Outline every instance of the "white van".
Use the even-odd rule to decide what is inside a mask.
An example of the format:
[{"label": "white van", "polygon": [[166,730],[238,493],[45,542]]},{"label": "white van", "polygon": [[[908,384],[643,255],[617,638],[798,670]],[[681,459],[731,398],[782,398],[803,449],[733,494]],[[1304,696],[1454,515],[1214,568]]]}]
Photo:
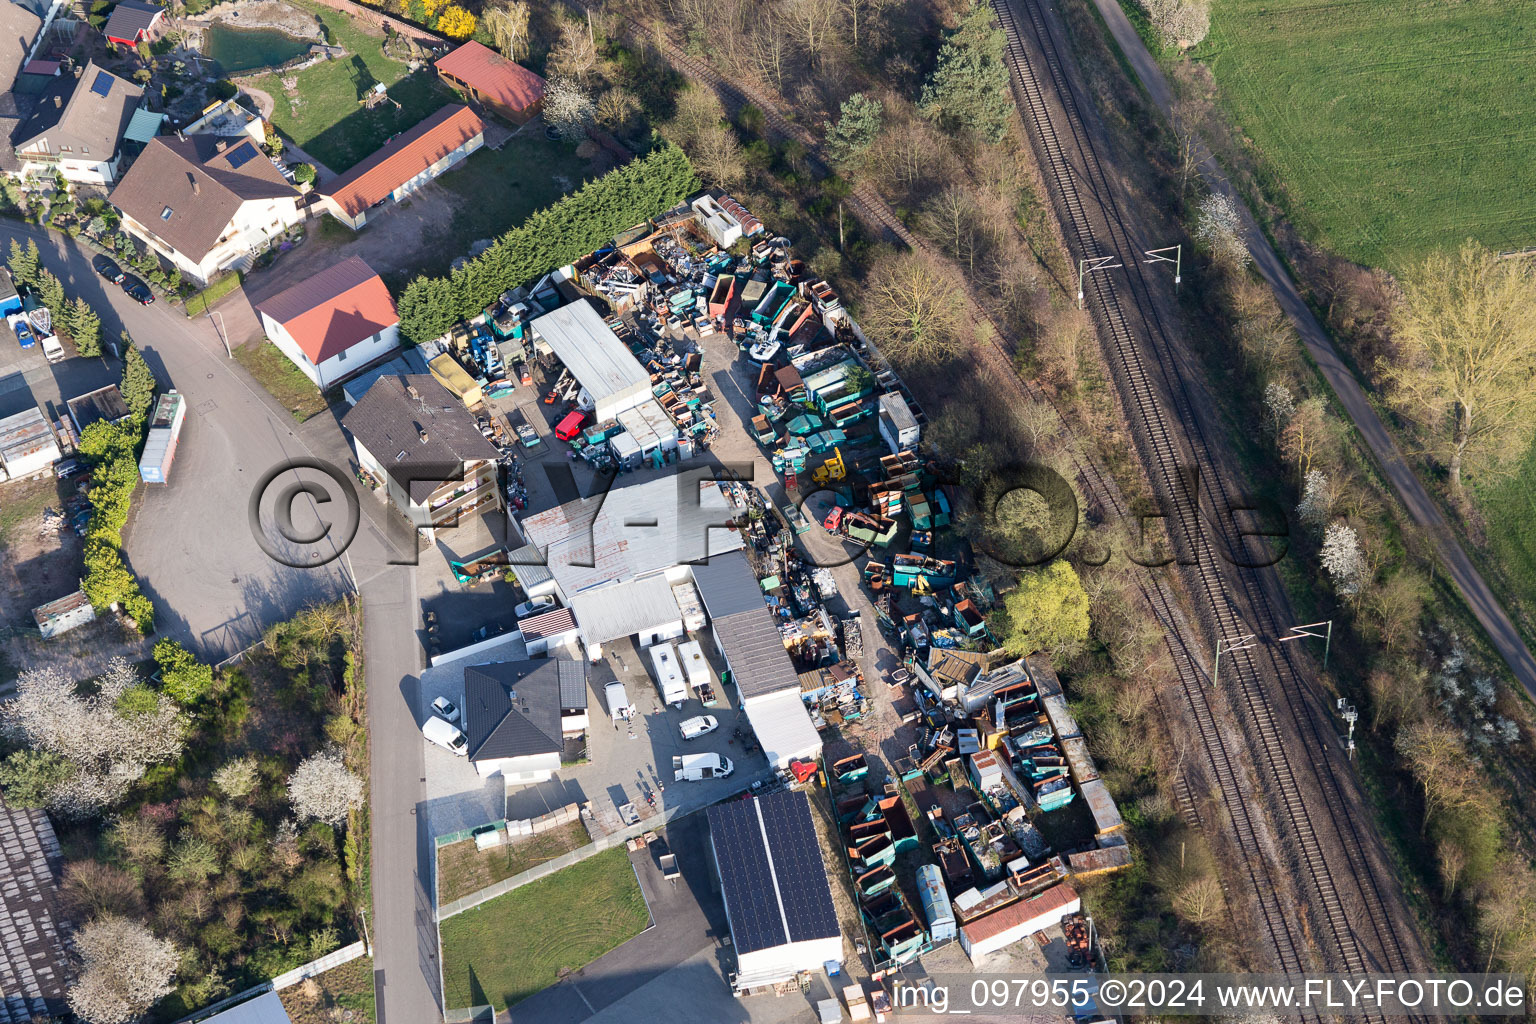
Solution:
[{"label": "white van", "polygon": [[712,732],[718,728],[718,720],[713,716],[706,715],[689,718],[680,723],[681,738],[686,741],[695,739]]},{"label": "white van", "polygon": [[434,715],[427,719],[422,728],[423,735],[431,742],[459,756],[467,756],[467,741],[462,731],[447,721]]}]

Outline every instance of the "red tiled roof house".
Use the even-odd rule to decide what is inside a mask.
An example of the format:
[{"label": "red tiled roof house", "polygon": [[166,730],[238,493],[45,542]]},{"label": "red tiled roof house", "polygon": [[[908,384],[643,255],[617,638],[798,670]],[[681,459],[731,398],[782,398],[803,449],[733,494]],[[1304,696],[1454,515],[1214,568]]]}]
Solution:
[{"label": "red tiled roof house", "polygon": [[483,145],[483,122],[468,106],[453,104],[444,107],[412,128],[398,135],[379,150],[325,185],[318,193],[325,210],[354,230],[360,230],[368,220],[371,210],[391,200],[399,201],[451,168]]},{"label": "red tiled roof house", "polygon": [[267,336],[293,363],[323,390],[397,350],[399,346],[397,310],[385,284],[364,261],[354,255],[255,305]]},{"label": "red tiled roof house", "polygon": [[434,63],[441,78],[473,101],[483,105],[514,124],[523,125],[537,114],[542,104],[546,84],[539,75],[504,57],[479,42],[471,41],[460,46]]}]

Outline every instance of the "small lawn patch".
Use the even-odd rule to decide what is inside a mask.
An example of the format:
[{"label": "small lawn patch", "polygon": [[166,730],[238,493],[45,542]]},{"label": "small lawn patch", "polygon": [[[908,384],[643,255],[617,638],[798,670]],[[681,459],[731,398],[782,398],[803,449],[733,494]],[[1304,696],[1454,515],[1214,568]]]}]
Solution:
[{"label": "small lawn patch", "polygon": [[27,531],[34,531],[40,526],[43,513],[46,508],[62,509],[59,484],[49,470],[38,480],[13,481],[6,486],[4,501],[0,501],[0,549],[5,549],[21,541]]},{"label": "small lawn patch", "polygon": [[579,821],[569,822],[538,835],[523,837],[488,850],[478,850],[473,839],[443,846],[437,849],[439,904],[451,902],[586,845],[590,840],[584,825]]},{"label": "small lawn patch", "polygon": [[488,1004],[501,1011],[558,981],[562,970],[577,970],[643,931],[650,923],[649,913],[625,850],[621,847],[604,852],[441,923],[446,1007],[459,1008]]},{"label": "small lawn patch", "polygon": [[235,357],[258,382],[301,423],[328,408],[328,401],[312,381],[307,377],[271,342],[263,342],[259,346],[243,345],[234,349]]},{"label": "small lawn patch", "polygon": [[293,1024],[329,1024],[346,1019],[345,1011],[352,1010],[351,1024],[374,1024],[376,1019],[373,959],[364,956],[279,992],[284,1007]]},{"label": "small lawn patch", "polygon": [[[407,65],[384,55],[382,35],[371,34],[345,14],[332,9],[298,3],[318,16],[328,29],[334,43],[347,49],[347,57],[322,62],[293,75],[268,74],[259,78],[254,84],[274,97],[273,121],[281,132],[336,173],[343,172],[382,146],[390,137],[410,127],[453,99],[451,94],[428,69],[411,74]],[[379,83],[384,83],[396,104],[385,103],[366,111],[360,101]],[[296,83],[292,91],[284,85],[285,78]]]},{"label": "small lawn patch", "polygon": [[203,315],[221,299],[240,286],[242,282],[242,278],[238,271],[231,271],[211,283],[207,288],[188,299],[184,307],[187,317],[193,317]]}]

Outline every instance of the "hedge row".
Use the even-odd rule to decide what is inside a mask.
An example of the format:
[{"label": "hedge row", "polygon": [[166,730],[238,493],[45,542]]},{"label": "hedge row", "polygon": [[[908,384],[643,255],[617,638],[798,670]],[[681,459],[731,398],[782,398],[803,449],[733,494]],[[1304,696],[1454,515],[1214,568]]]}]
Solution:
[{"label": "hedge row", "polygon": [[590,183],[502,235],[486,252],[444,277],[418,277],[408,284],[398,299],[401,332],[409,342],[419,343],[444,335],[456,322],[476,316],[507,290],[532,280],[612,241],[617,234],[673,206],[700,187],[700,182],[685,154],[669,142]]},{"label": "hedge row", "polygon": [[140,631],[147,636],[153,629],[153,605],[140,589],[136,578],[121,558],[121,532],[127,521],[133,492],[138,483],[139,473],[135,451],[144,426],[142,419],[130,419],[117,426],[101,420],[88,426],[81,436],[79,451],[92,464],[92,482],[89,497],[93,512],[85,542],[82,590],[96,610],[103,611],[115,603],[136,622]]}]

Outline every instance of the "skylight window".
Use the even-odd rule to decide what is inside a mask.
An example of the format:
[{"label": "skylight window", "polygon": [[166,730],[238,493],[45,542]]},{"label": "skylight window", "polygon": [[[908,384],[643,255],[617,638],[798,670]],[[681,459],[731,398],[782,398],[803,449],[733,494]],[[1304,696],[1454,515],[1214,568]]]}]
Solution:
[{"label": "skylight window", "polygon": [[161,214],[161,219],[164,221],[168,221],[171,217],[173,213],[173,209],[169,206],[165,206]]}]

